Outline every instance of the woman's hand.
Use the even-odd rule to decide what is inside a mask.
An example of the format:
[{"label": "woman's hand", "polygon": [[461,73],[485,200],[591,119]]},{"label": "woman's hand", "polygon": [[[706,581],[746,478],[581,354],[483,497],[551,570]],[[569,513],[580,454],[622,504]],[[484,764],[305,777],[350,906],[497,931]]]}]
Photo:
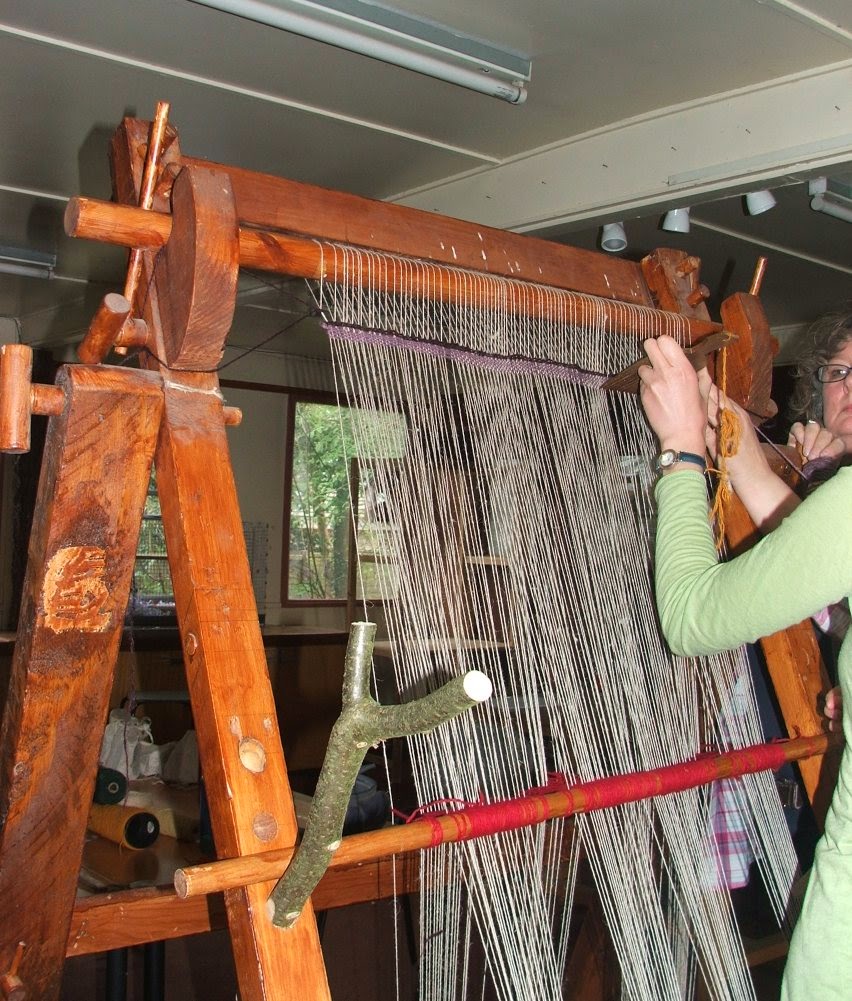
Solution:
[{"label": "woman's hand", "polygon": [[725,458],[726,472],[735,491],[739,494],[741,486],[748,481],[772,473],[753,424],[748,414],[741,406],[722,394],[710,377],[705,367],[698,374],[699,387],[702,397],[706,400],[707,412],[706,444],[709,453],[715,462],[719,462],[718,428],[721,410],[726,410],[735,416],[738,429],[736,435],[737,444],[736,451]]},{"label": "woman's hand", "polygon": [[666,334],[658,338],[646,340],[644,346],[650,364],[639,367],[640,398],[649,423],[659,439],[661,449],[673,449],[703,454],[705,450],[706,407],[699,391],[698,378],[692,364],[676,341]]},{"label": "woman's hand", "polygon": [[787,444],[791,446],[799,446],[805,460],[810,461],[822,457],[836,459],[844,455],[846,450],[845,442],[832,434],[829,430],[815,421],[810,420],[806,422],[797,422],[793,424],[790,430]]},{"label": "woman's hand", "polygon": [[842,723],[842,693],[839,686],[830,690],[826,695],[823,712],[829,721],[829,731],[840,730]]},{"label": "woman's hand", "polygon": [[731,485],[757,527],[763,533],[771,531],[799,504],[799,499],[792,489],[772,470],[748,413],[739,405],[722,394],[712,381],[706,369],[702,369],[698,376],[700,390],[707,407],[707,449],[719,465],[717,433],[721,409],[734,413],[738,425],[737,446],[734,453],[725,457],[724,468]]}]

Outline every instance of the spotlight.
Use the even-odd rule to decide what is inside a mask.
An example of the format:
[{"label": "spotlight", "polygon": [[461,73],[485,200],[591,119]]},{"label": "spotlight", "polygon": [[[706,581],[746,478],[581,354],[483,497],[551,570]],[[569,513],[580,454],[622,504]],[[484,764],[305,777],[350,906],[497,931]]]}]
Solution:
[{"label": "spotlight", "polygon": [[776,200],[770,191],[766,190],[761,190],[748,193],[745,197],[747,212],[751,215],[757,215],[769,210],[776,205]]},{"label": "spotlight", "polygon": [[690,219],[689,214],[691,210],[687,207],[669,210],[663,218],[661,225],[662,230],[673,232],[688,233],[690,230]]},{"label": "spotlight", "polygon": [[611,253],[615,253],[623,251],[627,246],[627,241],[625,231],[622,222],[614,222],[603,225],[600,247],[604,250]]}]

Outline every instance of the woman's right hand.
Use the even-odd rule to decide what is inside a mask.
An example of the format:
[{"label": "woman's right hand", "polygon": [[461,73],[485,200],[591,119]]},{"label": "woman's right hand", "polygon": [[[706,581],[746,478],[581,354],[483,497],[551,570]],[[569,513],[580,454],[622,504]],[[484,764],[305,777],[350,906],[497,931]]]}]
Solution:
[{"label": "woman's right hand", "polygon": [[804,459],[808,461],[823,457],[835,459],[845,455],[845,444],[843,440],[833,435],[829,430],[813,420],[805,422],[795,422],[790,429],[787,445],[792,446],[797,446],[801,449]]}]

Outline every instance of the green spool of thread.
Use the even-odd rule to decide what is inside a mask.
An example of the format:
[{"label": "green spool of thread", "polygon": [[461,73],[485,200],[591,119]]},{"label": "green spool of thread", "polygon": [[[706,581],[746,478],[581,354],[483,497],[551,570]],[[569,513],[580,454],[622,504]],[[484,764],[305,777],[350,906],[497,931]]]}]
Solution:
[{"label": "green spool of thread", "polygon": [[100,767],[98,769],[93,800],[95,804],[112,805],[120,803],[124,800],[127,792],[127,780],[121,772],[110,768]]}]

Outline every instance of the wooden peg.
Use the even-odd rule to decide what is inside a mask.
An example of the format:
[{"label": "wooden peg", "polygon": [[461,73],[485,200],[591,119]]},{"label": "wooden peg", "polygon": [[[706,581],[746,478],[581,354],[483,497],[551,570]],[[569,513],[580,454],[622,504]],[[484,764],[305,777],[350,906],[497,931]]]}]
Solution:
[{"label": "wooden peg", "polygon": [[148,325],[143,319],[128,316],[117,334],[115,344],[117,353],[125,354],[130,347],[143,348],[148,342]]},{"label": "wooden peg", "polygon": [[11,453],[22,453],[30,450],[30,390],[32,371],[32,350],[25,345],[13,344],[5,344],[0,347],[0,450]]},{"label": "wooden peg", "polygon": [[755,296],[759,295],[767,264],[767,258],[764,256],[760,256],[757,261],[749,292],[750,295]]},{"label": "wooden peg", "polygon": [[118,293],[107,293],[92,320],[87,333],[77,349],[78,358],[85,364],[98,364],[107,356],[129,316],[131,308],[130,303],[126,297]]},{"label": "wooden peg", "polygon": [[[144,164],[139,207],[150,211],[153,201],[153,196],[158,174],[158,170],[168,118],[169,106],[168,102],[159,102],[152,125]],[[126,280],[124,295],[132,307],[139,281],[142,260],[141,251],[135,249],[131,251]]]},{"label": "wooden peg", "polygon": [[17,974],[26,944],[19,941],[12,963],[8,972],[0,976],[0,988],[4,1001],[25,1001],[27,994],[24,983]]},{"label": "wooden peg", "polygon": [[22,344],[0,344],[0,451],[17,454],[30,451],[30,422],[32,414],[54,415],[61,412],[65,404],[65,393],[57,386],[32,385],[32,348]]},{"label": "wooden peg", "polygon": [[[169,143],[174,140],[174,135],[166,143],[166,134],[170,104],[160,101],[157,105],[155,116],[152,124],[146,151],[142,177],[139,207],[147,211],[152,208],[162,154]],[[124,295],[132,310],[141,274],[143,250],[135,246],[130,252],[124,291]],[[135,342],[128,343],[125,339],[119,338],[115,340],[115,352],[124,355]],[[127,330],[127,337],[135,336],[135,331]]]},{"label": "wooden peg", "polygon": [[709,298],[710,292],[706,285],[699,285],[687,295],[686,300],[690,306],[695,307]]}]

